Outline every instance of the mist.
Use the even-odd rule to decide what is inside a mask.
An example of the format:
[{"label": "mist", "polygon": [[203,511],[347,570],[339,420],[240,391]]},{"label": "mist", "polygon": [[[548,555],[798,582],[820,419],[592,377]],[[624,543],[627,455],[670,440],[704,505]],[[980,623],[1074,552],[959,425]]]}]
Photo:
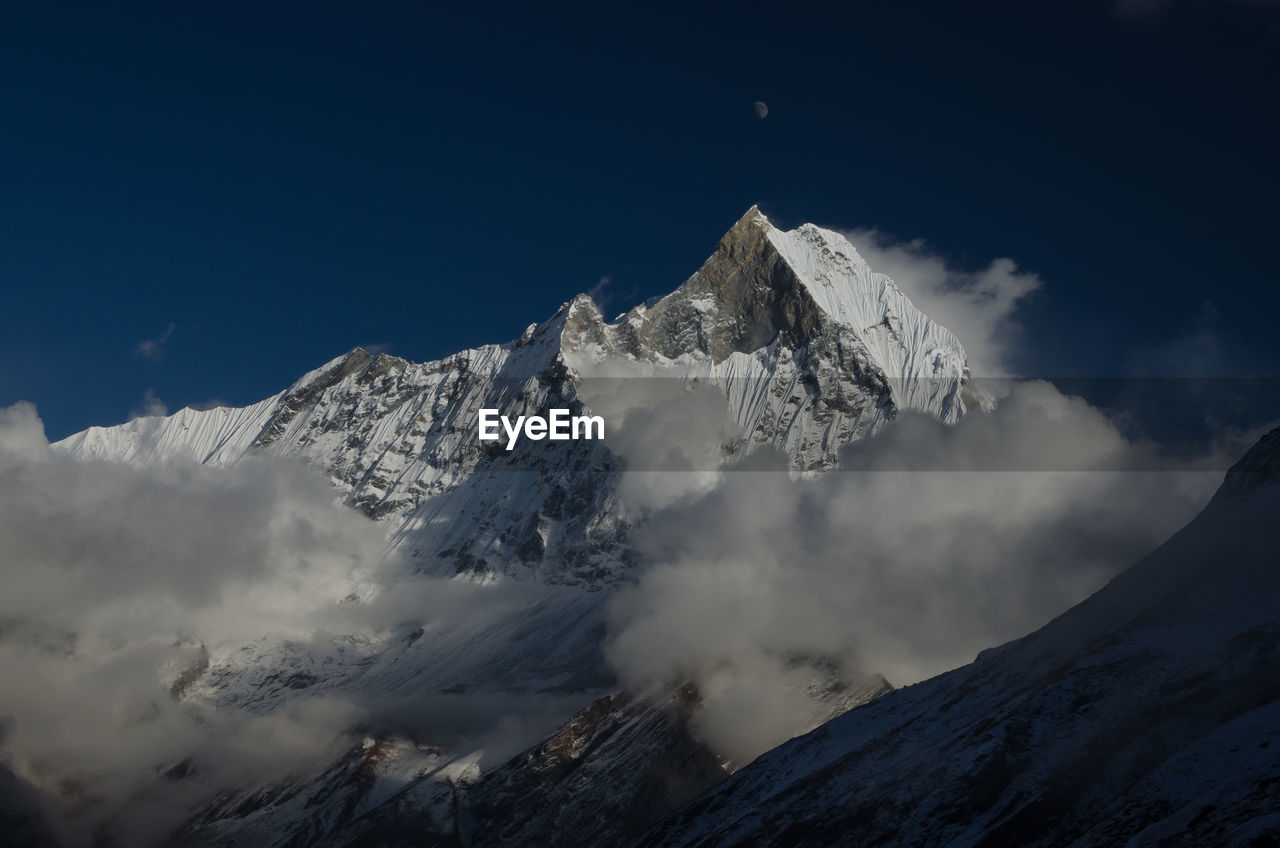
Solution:
[{"label": "mist", "polygon": [[549,713],[573,706],[514,700],[375,698],[341,690],[289,693],[274,701],[222,703],[204,688],[207,675],[242,664],[246,647],[264,657],[332,654],[336,646],[376,653],[394,628],[407,621],[478,625],[528,603],[528,588],[423,577],[386,552],[385,532],[365,516],[345,506],[324,476],[295,462],[253,458],[228,469],[176,464],[144,469],[121,464],[75,460],[51,451],[34,406],[19,404],[0,410],[0,673],[0,762],[23,784],[39,792],[62,844],[87,845],[106,837],[130,845],[157,844],[200,803],[222,791],[314,771],[369,732],[406,730],[437,743],[487,745],[508,753],[546,729]]},{"label": "mist", "polygon": [[[1109,470],[1151,466],[1154,446],[1126,438],[1100,411],[1042,381],[1014,382],[991,413],[972,412],[950,428],[923,414],[903,413],[876,437],[845,448],[841,470],[808,480],[780,470],[724,471],[713,488],[681,493],[654,511],[639,542],[645,567],[636,585],[621,592],[611,605],[607,655],[625,684],[642,691],[694,680],[704,701],[695,726],[702,739],[737,766],[819,723],[826,714],[806,691],[831,662],[849,676],[882,674],[895,686],[908,685],[973,660],[978,651],[1026,634],[1081,600],[1185,524],[1207,502],[1246,434],[1208,455],[1153,471]],[[786,469],[781,458],[757,457],[753,465]]]},{"label": "mist", "polygon": [[1018,319],[1020,309],[1045,287],[1037,273],[1021,269],[1013,259],[1006,257],[995,258],[986,267],[973,270],[959,267],[945,257],[933,251],[922,238],[898,242],[877,229],[860,229],[843,232],[871,268],[890,277],[922,312],[954,333],[964,345],[970,370],[979,377],[993,377],[1017,374],[1019,354],[1025,341],[1024,329]]}]

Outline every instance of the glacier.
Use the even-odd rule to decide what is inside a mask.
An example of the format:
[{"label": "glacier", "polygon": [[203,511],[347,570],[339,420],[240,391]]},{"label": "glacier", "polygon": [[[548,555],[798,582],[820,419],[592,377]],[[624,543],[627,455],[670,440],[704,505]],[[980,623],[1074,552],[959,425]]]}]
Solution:
[{"label": "glacier", "polygon": [[[891,279],[872,270],[843,235],[812,225],[781,231],[753,206],[725,235],[701,268],[676,290],[607,321],[592,298],[581,294],[514,340],[419,364],[357,348],[307,373],[282,392],[243,408],[190,409],[77,433],[52,448],[79,461],[149,467],[226,467],[263,460],[301,462],[325,474],[337,499],[368,517],[385,539],[384,557],[408,575],[472,586],[504,599],[486,616],[389,622],[381,633],[327,633],[303,645],[263,633],[230,645],[181,640],[161,675],[173,698],[209,709],[268,715],[307,696],[335,694],[418,706],[440,698],[530,697],[559,711],[534,745],[496,762],[497,748],[375,727],[321,771],[222,789],[181,824],[171,845],[544,845],[921,844],[1187,844],[1259,844],[1276,831],[1276,674],[1274,535],[1280,430],[1235,465],[1209,508],[1187,528],[1081,605],[1021,640],[986,651],[972,664],[897,691],[880,675],[853,675],[823,657],[795,657],[821,725],[739,769],[701,741],[693,725],[701,696],[690,682],[651,692],[622,691],[602,653],[608,601],[638,578],[637,540],[651,508],[628,484],[646,474],[699,480],[743,467],[773,467],[799,479],[836,469],[842,447],[874,435],[907,410],[950,425],[988,399],[971,383],[961,342],[918,310]],[[475,429],[481,408],[514,418],[561,409],[605,417],[609,434],[601,441],[481,442]],[[17,803],[3,814],[41,845],[39,812]],[[635,436],[653,422],[678,435],[676,450]],[[198,766],[166,764],[164,780],[200,780]],[[28,791],[2,766],[0,782]],[[368,600],[357,591],[335,603]]]},{"label": "glacier", "polygon": [[[185,646],[193,662],[177,671],[176,698],[264,715],[304,696],[332,693],[391,699],[449,694],[516,693],[575,699],[584,711],[569,723],[595,739],[589,768],[620,776],[635,769],[672,785],[652,795],[654,818],[724,778],[732,770],[688,735],[689,694],[621,695],[601,651],[611,590],[634,581],[638,561],[633,538],[644,525],[647,507],[627,501],[625,481],[649,471],[715,475],[762,456],[801,477],[834,469],[843,445],[873,435],[905,409],[953,423],[975,402],[962,346],[952,333],[920,312],[889,278],[872,270],[843,235],[811,225],[783,232],[753,206],[725,235],[700,269],[672,293],[607,322],[590,296],[579,295],[511,342],[479,347],[424,364],[357,348],[303,375],[284,391],[246,407],[192,410],[88,429],[52,445],[55,452],[87,462],[224,467],[265,459],[299,461],[325,474],[342,502],[376,522],[386,536],[385,557],[415,574],[500,588],[514,583],[526,587],[503,614],[443,626],[431,619],[397,623],[381,636],[333,634],[305,646],[266,635],[237,644]],[[610,788],[570,773],[562,786],[553,775],[582,764],[550,751],[487,776],[475,751],[446,751],[429,741],[373,735],[324,772],[277,785],[244,787],[204,809],[183,829],[182,844],[339,842],[381,832],[388,816],[421,815],[429,831],[479,834],[492,825],[457,806],[493,807],[536,784],[540,792],[601,800]],[[606,418],[605,440],[520,442],[513,450],[476,438],[482,408],[514,419],[558,409]],[[612,436],[616,422],[626,434],[664,408],[675,429],[704,437],[675,462]],[[832,677],[818,665],[810,688],[830,716],[882,695],[890,686],[877,676],[853,680]],[[571,844],[580,833],[541,819],[524,824],[551,844]],[[673,772],[670,758],[680,751],[702,763],[689,781]],[[614,842],[655,819],[599,831]],[[341,799],[336,812],[314,813],[322,798]],[[585,799],[573,815],[596,816]]]},{"label": "glacier", "polygon": [[511,343],[485,346],[423,364],[356,349],[308,373],[281,393],[244,408],[185,409],[166,417],[144,417],[113,427],[92,427],[53,445],[72,456],[140,464],[180,461],[227,466],[252,455],[295,457],[324,470],[350,503],[386,526],[390,551],[404,550],[422,573],[518,576],[559,584],[606,585],[627,575],[626,539],[632,522],[615,497],[620,473],[648,468],[645,457],[618,457],[604,444],[571,443],[499,457],[475,438],[479,410],[490,407],[512,418],[560,407],[581,414],[596,402],[611,409],[650,402],[650,386],[667,381],[717,392],[727,409],[726,431],[704,470],[729,466],[762,449],[778,451],[797,473],[833,469],[841,446],[875,433],[901,409],[919,410],[953,423],[964,412],[969,383],[963,347],[954,335],[922,314],[889,278],[870,269],[843,235],[811,225],[780,231],[754,206],[729,231],[700,270],[675,291],[649,306],[637,306],[610,324],[590,297],[581,294]]}]

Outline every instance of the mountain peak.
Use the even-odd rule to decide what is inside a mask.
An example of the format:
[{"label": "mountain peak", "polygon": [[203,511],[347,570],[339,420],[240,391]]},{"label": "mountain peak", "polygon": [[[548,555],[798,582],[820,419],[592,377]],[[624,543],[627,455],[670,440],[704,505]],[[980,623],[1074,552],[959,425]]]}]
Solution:
[{"label": "mountain peak", "polygon": [[[873,433],[901,409],[916,409],[951,423],[962,413],[963,352],[951,334],[920,313],[882,276],[873,273],[839,234],[809,226],[783,232],[752,206],[723,238],[701,268],[671,294],[608,323],[590,296],[581,294],[507,344],[487,345],[421,364],[356,348],[309,372],[284,391],[251,407],[185,414],[141,435],[138,426],[74,438],[64,448],[83,455],[183,459],[226,465],[252,453],[298,456],[326,470],[353,506],[394,528],[394,537],[426,571],[519,574],[545,570],[549,581],[602,583],[626,572],[618,555],[629,517],[611,513],[613,458],[605,445],[542,445],[538,454],[487,451],[476,439],[477,411],[494,407],[514,415],[577,404],[604,413],[617,381],[588,378],[651,376],[693,381],[724,394],[727,438],[710,446],[707,466],[734,462],[761,446],[779,450],[799,472],[834,468],[841,446]],[[513,494],[493,468],[518,468],[545,474]],[[502,528],[474,536],[466,527]],[[583,474],[580,483],[566,482],[565,474]],[[661,465],[665,458],[627,459]]]},{"label": "mountain peak", "polygon": [[874,272],[842,234],[809,224],[787,231],[778,230],[754,205],[727,231],[703,266],[675,291],[647,306],[637,306],[615,324],[605,324],[595,306],[581,296],[569,307],[562,352],[581,363],[583,351],[595,359],[608,351],[655,363],[705,357],[718,366],[736,354],[754,355],[777,344],[795,352],[836,343],[864,368],[880,372],[884,380],[899,381],[895,391],[903,405],[934,411],[945,409],[944,420],[952,420],[962,408],[958,399],[946,399],[952,388],[965,380],[964,348],[952,333],[920,312],[888,276]]},{"label": "mountain peak", "polygon": [[753,204],[739,219],[730,232],[746,226],[753,226],[763,228],[769,228],[773,226],[757,205]]}]

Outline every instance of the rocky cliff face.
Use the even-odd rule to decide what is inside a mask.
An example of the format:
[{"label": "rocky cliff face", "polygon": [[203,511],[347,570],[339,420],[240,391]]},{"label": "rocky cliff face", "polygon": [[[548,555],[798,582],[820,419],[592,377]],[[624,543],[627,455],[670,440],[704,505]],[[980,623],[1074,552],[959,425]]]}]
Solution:
[{"label": "rocky cliff face", "polygon": [[[243,409],[189,410],[76,434],[55,447],[74,456],[142,464],[177,462],[228,465],[260,456],[297,458],[324,471],[346,500],[385,528],[389,551],[417,572],[495,586],[515,580],[538,589],[506,613],[443,630],[428,621],[396,627],[383,639],[334,637],[326,647],[267,640],[213,650],[193,644],[194,663],[173,695],[225,708],[267,713],[301,695],[331,693],[403,698],[445,693],[546,693],[592,701],[615,685],[600,651],[610,590],[631,580],[637,563],[633,538],[646,514],[619,494],[629,471],[681,469],[715,473],[759,452],[772,452],[795,473],[817,473],[834,466],[841,446],[873,433],[903,409],[922,410],[950,423],[964,412],[965,353],[953,335],[921,314],[889,279],[870,270],[843,236],[809,225],[783,233],[753,208],[730,230],[701,269],[669,296],[607,322],[591,299],[581,295],[510,343],[477,348],[423,364],[357,349],[305,375],[284,392]],[[495,771],[483,772],[470,751],[445,751],[432,741],[375,733],[322,774],[237,791],[204,809],[179,835],[183,844],[455,844],[618,844],[726,776],[722,764],[688,733],[691,694],[684,691],[659,702],[612,695],[595,701],[549,740]],[[491,407],[512,418],[562,408],[606,416],[605,441],[522,441],[513,449],[476,438],[479,409]],[[707,439],[675,460],[634,447],[637,416],[667,415],[675,432],[698,431]],[[889,688],[882,681],[825,681],[815,689],[836,713]],[[689,394],[699,399],[690,412],[681,405]]]},{"label": "rocky cliff face", "polygon": [[638,306],[613,323],[606,322],[591,299],[582,294],[514,342],[468,350],[435,362],[421,363],[355,350],[304,376],[283,393],[244,409],[183,410],[166,418],[143,418],[117,427],[89,429],[58,444],[73,455],[144,463],[177,459],[227,465],[254,453],[299,457],[325,470],[353,506],[385,524],[392,547],[409,554],[424,573],[529,576],[550,583],[602,586],[627,576],[630,560],[627,538],[635,520],[616,501],[618,474],[626,468],[655,468],[650,457],[618,454],[609,441],[521,442],[514,451],[476,438],[477,412],[487,406],[512,417],[562,407],[581,413],[607,392],[615,412],[652,402],[646,385],[666,381],[709,389],[722,396],[726,418],[722,440],[696,470],[713,470],[762,449],[775,449],[798,472],[833,468],[840,446],[873,433],[902,408],[922,409],[950,422],[963,413],[964,351],[953,335],[921,314],[886,276],[871,271],[843,236],[808,225],[791,232],[778,231],[754,207],[727,233],[703,267],[677,290],[649,307]]}]

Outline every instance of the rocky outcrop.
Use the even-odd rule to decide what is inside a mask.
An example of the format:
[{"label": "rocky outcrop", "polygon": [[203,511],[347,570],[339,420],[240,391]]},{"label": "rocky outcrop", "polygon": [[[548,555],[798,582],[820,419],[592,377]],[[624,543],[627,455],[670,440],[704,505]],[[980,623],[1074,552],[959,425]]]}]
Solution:
[{"label": "rocky outcrop", "polygon": [[511,343],[481,347],[425,364],[357,349],[309,373],[280,395],[244,409],[183,410],[166,418],[144,418],[113,428],[93,428],[59,443],[58,448],[80,456],[150,462],[180,459],[212,464],[232,464],[251,454],[299,457],[326,471],[351,505],[386,525],[392,547],[410,555],[418,570],[435,574],[505,575],[594,588],[630,578],[628,537],[637,516],[619,511],[615,490],[622,470],[669,470],[660,457],[618,453],[608,439],[600,442],[522,442],[514,451],[476,438],[478,410],[492,407],[513,418],[561,407],[581,414],[601,398],[600,382],[627,407],[653,403],[645,382],[674,381],[721,394],[726,432],[694,461],[697,470],[714,470],[760,450],[777,450],[794,470],[810,472],[833,468],[842,445],[872,434],[903,408],[920,409],[952,422],[963,412],[964,353],[955,337],[920,313],[888,278],[871,270],[842,235],[812,226],[781,232],[753,207],[723,238],[701,269],[667,297],[607,323],[591,299],[582,294]]},{"label": "rocky outcrop", "polygon": [[[716,472],[763,453],[794,472],[815,473],[835,467],[841,446],[876,432],[904,408],[953,422],[963,413],[964,351],[953,335],[920,313],[888,278],[871,270],[842,235],[809,225],[784,233],[753,208],[726,234],[702,268],[672,294],[611,322],[582,294],[510,343],[480,347],[424,364],[357,349],[305,375],[282,393],[244,409],[189,410],[76,434],[55,447],[76,456],[144,464],[180,461],[224,466],[260,457],[299,459],[323,471],[351,505],[385,527],[389,550],[416,572],[498,586],[524,580],[527,599],[498,614],[439,627],[428,621],[404,621],[377,638],[333,636],[329,653],[272,637],[202,655],[173,671],[171,694],[226,709],[268,713],[303,692],[395,697],[464,692],[594,696],[616,685],[602,655],[607,599],[634,579],[638,556],[634,542],[652,507],[625,502],[621,486],[627,472],[676,469]],[[183,844],[619,844],[722,778],[726,771],[688,730],[693,695],[684,691],[658,703],[615,696],[598,701],[543,745],[483,776],[460,754],[402,738],[376,735],[321,774],[236,790],[210,804],[182,833]],[[606,416],[602,441],[519,441],[514,448],[476,438],[481,408],[513,418],[560,408]],[[885,691],[881,680],[849,688],[824,684],[813,692],[835,712]],[[675,450],[627,441],[652,420],[662,420],[679,441],[694,433],[702,442]]]}]

